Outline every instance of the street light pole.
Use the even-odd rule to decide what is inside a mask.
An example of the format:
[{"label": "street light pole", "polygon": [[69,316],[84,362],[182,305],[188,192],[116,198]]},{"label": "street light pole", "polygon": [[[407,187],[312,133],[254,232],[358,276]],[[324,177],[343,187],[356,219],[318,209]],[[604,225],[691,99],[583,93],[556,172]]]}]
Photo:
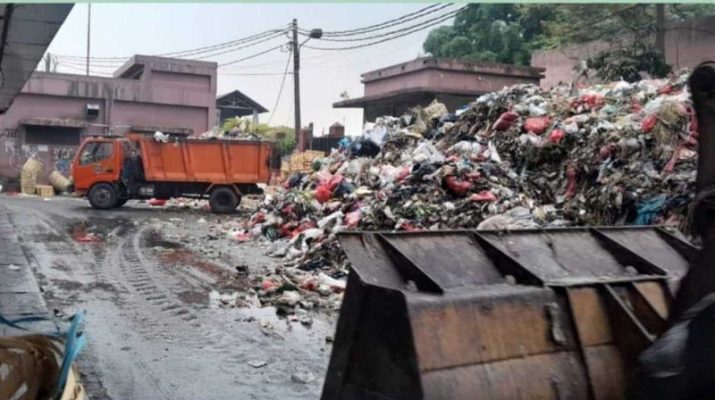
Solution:
[{"label": "street light pole", "polygon": [[300,47],[298,43],[298,28],[297,19],[293,19],[292,26],[292,42],[293,62],[294,66],[293,70],[294,86],[294,119],[295,139],[297,144],[299,142],[300,132],[302,127],[301,122],[300,93],[300,81],[299,77],[300,61],[299,51]]},{"label": "street light pole", "polygon": [[294,67],[293,71],[294,85],[294,119],[295,139],[297,144],[299,142],[301,127],[302,129],[301,118],[300,93],[300,82],[299,78],[300,64],[300,48],[309,40],[313,38],[320,39],[323,33],[321,29],[312,29],[306,39],[301,43],[298,42],[298,26],[297,19],[293,19],[292,24],[292,47]]}]

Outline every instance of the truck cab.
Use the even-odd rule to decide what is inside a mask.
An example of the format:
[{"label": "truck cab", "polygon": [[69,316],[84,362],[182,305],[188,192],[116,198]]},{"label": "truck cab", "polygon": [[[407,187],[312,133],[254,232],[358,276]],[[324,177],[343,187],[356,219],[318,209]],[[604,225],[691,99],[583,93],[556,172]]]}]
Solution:
[{"label": "truck cab", "polygon": [[[124,148],[128,143],[127,139],[112,137],[90,137],[83,142],[73,161],[71,173],[72,172],[75,193],[82,196],[87,196],[90,190],[97,184],[104,183],[109,185],[120,180],[121,167],[124,156]],[[117,194],[109,193],[105,188],[98,197],[101,204],[108,205]]]}]

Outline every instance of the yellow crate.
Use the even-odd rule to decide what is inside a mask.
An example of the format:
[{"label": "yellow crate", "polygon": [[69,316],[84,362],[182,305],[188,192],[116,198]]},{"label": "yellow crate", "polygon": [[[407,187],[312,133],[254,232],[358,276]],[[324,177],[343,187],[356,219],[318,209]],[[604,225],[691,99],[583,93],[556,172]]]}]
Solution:
[{"label": "yellow crate", "polygon": [[36,191],[39,196],[44,197],[50,197],[54,196],[54,189],[52,186],[48,185],[36,185]]}]

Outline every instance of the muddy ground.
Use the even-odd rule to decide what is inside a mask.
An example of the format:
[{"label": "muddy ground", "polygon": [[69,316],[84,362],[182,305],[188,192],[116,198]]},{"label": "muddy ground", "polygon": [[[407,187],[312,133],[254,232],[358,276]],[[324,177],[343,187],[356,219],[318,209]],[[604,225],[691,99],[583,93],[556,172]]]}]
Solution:
[{"label": "muddy ground", "polygon": [[84,382],[93,399],[315,399],[319,397],[331,348],[330,340],[337,316],[334,312],[311,312],[291,320],[277,316],[274,308],[260,306],[254,296],[250,295],[251,275],[280,264],[280,260],[266,256],[267,244],[253,242],[238,244],[219,236],[213,227],[237,216],[217,216],[201,210],[164,210],[133,202],[120,209],[107,211],[92,210],[85,200],[59,197],[49,199],[0,195],[0,204],[9,208],[11,222],[15,227],[49,306],[60,316],[67,316],[78,310],[87,310],[86,331],[90,342],[78,360]]}]

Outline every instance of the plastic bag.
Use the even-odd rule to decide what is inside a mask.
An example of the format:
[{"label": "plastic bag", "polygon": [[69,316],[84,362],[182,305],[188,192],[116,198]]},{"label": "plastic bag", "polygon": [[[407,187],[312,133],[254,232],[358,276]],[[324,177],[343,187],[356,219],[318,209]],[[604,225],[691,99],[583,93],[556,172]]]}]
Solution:
[{"label": "plastic bag", "polygon": [[529,132],[539,135],[543,134],[548,127],[550,125],[551,121],[550,117],[547,116],[543,117],[535,117],[527,118],[524,124],[524,129]]},{"label": "plastic bag", "polygon": [[505,111],[507,112],[502,113],[493,126],[493,129],[497,131],[503,131],[508,129],[516,122],[518,118],[518,114],[514,112],[510,111]]},{"label": "plastic bag", "polygon": [[446,160],[444,156],[430,141],[423,141],[418,145],[412,153],[413,158],[414,162],[419,163],[423,162],[438,163],[442,163]]}]

